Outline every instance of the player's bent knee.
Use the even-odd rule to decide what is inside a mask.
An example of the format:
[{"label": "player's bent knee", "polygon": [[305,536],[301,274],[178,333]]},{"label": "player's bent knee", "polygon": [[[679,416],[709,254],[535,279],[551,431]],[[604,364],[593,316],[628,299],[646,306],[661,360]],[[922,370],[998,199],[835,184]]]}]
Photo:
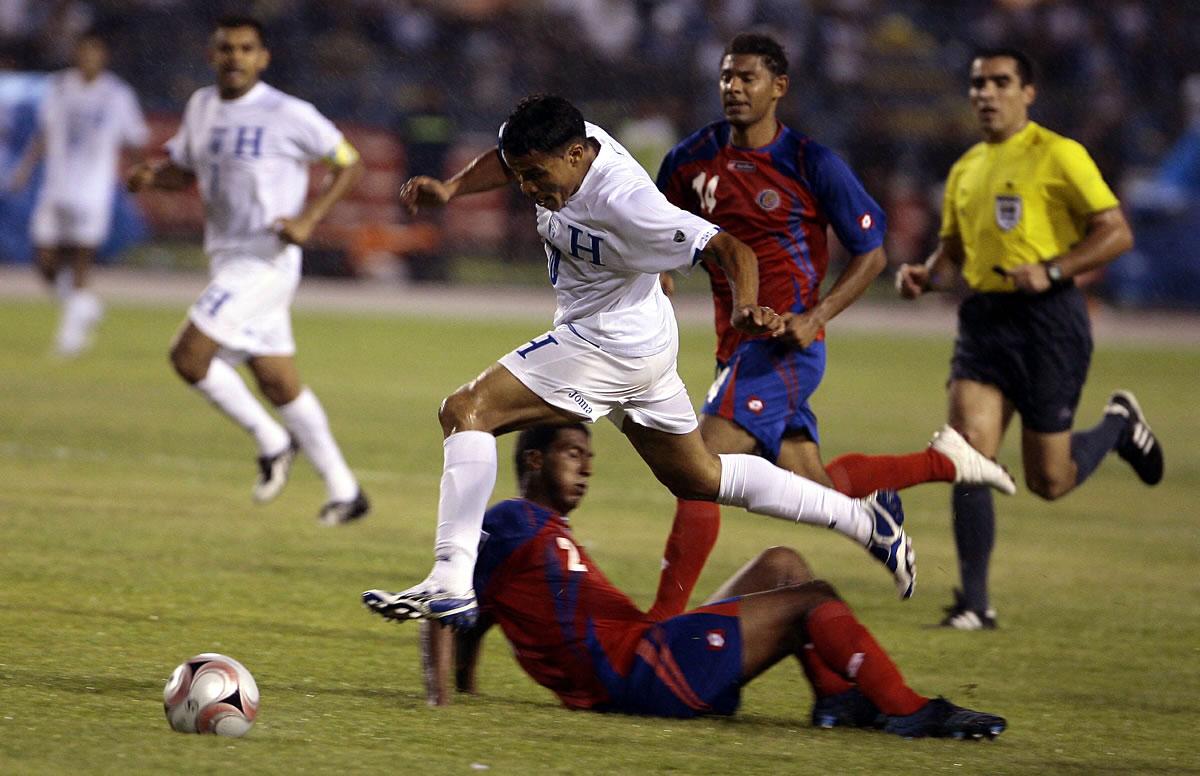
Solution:
[{"label": "player's bent knee", "polygon": [[1050,501],[1055,500],[1065,495],[1072,489],[1074,483],[1065,478],[1049,476],[1038,473],[1027,473],[1025,479],[1026,486],[1029,491],[1044,500]]},{"label": "player's bent knee", "polygon": [[444,432],[448,434],[467,429],[475,429],[479,427],[480,412],[481,406],[476,396],[465,385],[444,399],[438,410],[438,418]]},{"label": "player's bent knee", "polygon": [[799,553],[789,547],[775,546],[762,551],[756,560],[756,564],[769,574],[777,586],[794,585],[812,581],[814,576],[806,561]]},{"label": "player's bent knee", "polygon": [[176,344],[169,352],[169,360],[173,369],[182,379],[190,384],[196,384],[206,377],[208,369],[208,364],[204,363],[186,348]]}]

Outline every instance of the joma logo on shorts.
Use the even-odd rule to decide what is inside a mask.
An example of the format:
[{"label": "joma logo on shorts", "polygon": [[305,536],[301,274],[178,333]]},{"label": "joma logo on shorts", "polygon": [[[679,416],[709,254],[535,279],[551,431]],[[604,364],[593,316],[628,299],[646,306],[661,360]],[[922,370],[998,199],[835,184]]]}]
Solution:
[{"label": "joma logo on shorts", "polygon": [[573,389],[569,389],[568,392],[568,396],[582,409],[589,415],[593,414],[593,409],[589,403],[583,396]]}]

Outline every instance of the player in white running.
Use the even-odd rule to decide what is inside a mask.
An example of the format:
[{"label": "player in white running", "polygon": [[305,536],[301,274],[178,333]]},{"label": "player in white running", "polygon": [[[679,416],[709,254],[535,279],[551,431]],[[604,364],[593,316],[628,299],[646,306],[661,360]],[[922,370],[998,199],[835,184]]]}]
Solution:
[{"label": "player in white running", "polygon": [[832,527],[864,545],[892,570],[903,598],[912,593],[912,549],[903,528],[899,501],[891,491],[858,501],[785,471],[754,455],[711,455],[702,442],[693,405],[676,370],[678,331],[672,308],[659,284],[658,272],[690,267],[701,258],[710,258],[726,272],[734,289],[731,322],[738,329],[757,333],[782,331],[782,321],[774,312],[757,304],[757,259],[747,246],[705,220],[670,204],[635,160],[603,130],[585,122],[576,108],[560,97],[536,96],[522,100],[501,130],[498,150],[484,153],[448,182],[418,176],[404,185],[400,199],[411,207],[442,204],[461,195],[501,187],[513,179],[537,205],[537,229],[546,246],[549,276],[559,302],[553,329],[516,348],[445,400],[439,414],[445,436],[434,570],[424,582],[399,594],[376,590],[365,592],[363,601],[378,613],[396,619],[416,617],[442,619],[456,626],[468,625],[475,611],[472,577],[483,514],[496,479],[496,435],[536,424],[559,424],[608,417],[626,435],[660,481],[678,497],[710,500],[781,518]]},{"label": "player in white running", "polygon": [[[128,184],[133,192],[148,188],[180,189],[196,181],[206,208],[205,249],[211,260],[210,283],[193,306],[171,350],[171,361],[178,374],[231,419],[253,435],[258,446],[260,477],[253,491],[256,502],[271,501],[283,488],[297,449],[304,451],[324,480],[329,498],[317,516],[323,524],[345,523],[365,515],[370,506],[333,437],[324,410],[313,392],[302,384],[295,363],[290,307],[301,273],[301,247],[324,216],[361,175],[362,161],[338,129],[311,105],[259,81],[270,60],[260,22],[248,17],[225,17],[218,22],[209,53],[218,83],[198,90],[188,102],[180,129],[167,145],[168,160],[139,165],[130,172]],[[244,359],[266,398],[276,407],[284,424],[279,424],[250,391],[233,366]],[[306,205],[309,166],[321,160],[332,168],[331,182]]]},{"label": "player in white running", "polygon": [[125,81],[107,70],[108,50],[103,40],[92,33],[81,37],[74,52],[74,67],[53,74],[38,111],[38,130],[8,185],[14,191],[25,188],[37,163],[44,159],[45,172],[30,224],[38,271],[59,294],[62,310],[54,350],[63,357],[77,356],[90,345],[95,328],[104,314],[101,300],[88,288],[89,274],[97,250],[108,237],[116,187],[119,154],[123,148],[141,149],[148,141],[148,131],[135,94]]}]

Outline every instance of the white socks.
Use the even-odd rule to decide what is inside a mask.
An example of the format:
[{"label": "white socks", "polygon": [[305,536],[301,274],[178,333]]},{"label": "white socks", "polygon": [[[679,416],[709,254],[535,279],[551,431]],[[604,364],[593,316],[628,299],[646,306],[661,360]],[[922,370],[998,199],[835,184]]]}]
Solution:
[{"label": "white socks", "polygon": [[449,435],[444,442],[444,469],[441,481],[435,550],[436,560],[430,579],[445,590],[457,593],[473,589],[472,581],[484,513],[495,484],[497,473],[497,452],[496,439],[491,433],[479,431],[463,431]]},{"label": "white socks", "polygon": [[327,417],[316,396],[309,388],[305,387],[293,402],[277,407],[284,423],[325,482],[330,501],[344,502],[353,500],[358,493],[358,482],[348,467],[331,432]]},{"label": "white socks", "polygon": [[64,291],[59,289],[62,302],[61,316],[56,341],[56,348],[59,354],[67,357],[78,355],[90,345],[93,331],[103,316],[103,305],[98,297],[91,291],[84,289],[72,289]]},{"label": "white socks", "polygon": [[194,384],[194,388],[202,394],[215,406],[240,426],[253,435],[261,456],[277,455],[289,445],[288,434],[255,397],[235,369],[221,358],[213,358],[204,379]]},{"label": "white socks", "polygon": [[718,503],[741,507],[753,512],[793,521],[829,527],[855,540],[865,546],[873,533],[873,517],[862,502],[784,470],[758,456],[739,454],[721,454],[722,471]]}]

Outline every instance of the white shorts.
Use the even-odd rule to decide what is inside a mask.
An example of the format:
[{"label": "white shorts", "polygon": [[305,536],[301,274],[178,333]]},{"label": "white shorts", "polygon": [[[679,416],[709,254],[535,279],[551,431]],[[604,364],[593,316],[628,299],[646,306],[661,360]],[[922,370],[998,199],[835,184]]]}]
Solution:
[{"label": "white shorts", "polygon": [[625,417],[642,426],[674,434],[685,434],[697,429],[698,423],[694,408],[676,368],[678,342],[664,351],[648,357],[620,357],[607,353],[579,336],[566,324],[532,340],[502,357],[498,362],[548,404],[575,414],[592,423],[606,416],[620,429]]},{"label": "white shorts", "polygon": [[60,246],[72,246],[97,248],[107,240],[111,224],[112,202],[107,202],[85,206],[67,203],[56,203],[41,197],[33,212],[30,224],[30,238],[37,248],[52,248]]},{"label": "white shorts", "polygon": [[194,325],[232,355],[247,357],[262,356],[291,356],[296,352],[290,317],[290,306],[300,279],[300,250],[293,245],[271,260],[253,257],[225,258],[215,262],[211,281],[189,311],[189,318]]}]

